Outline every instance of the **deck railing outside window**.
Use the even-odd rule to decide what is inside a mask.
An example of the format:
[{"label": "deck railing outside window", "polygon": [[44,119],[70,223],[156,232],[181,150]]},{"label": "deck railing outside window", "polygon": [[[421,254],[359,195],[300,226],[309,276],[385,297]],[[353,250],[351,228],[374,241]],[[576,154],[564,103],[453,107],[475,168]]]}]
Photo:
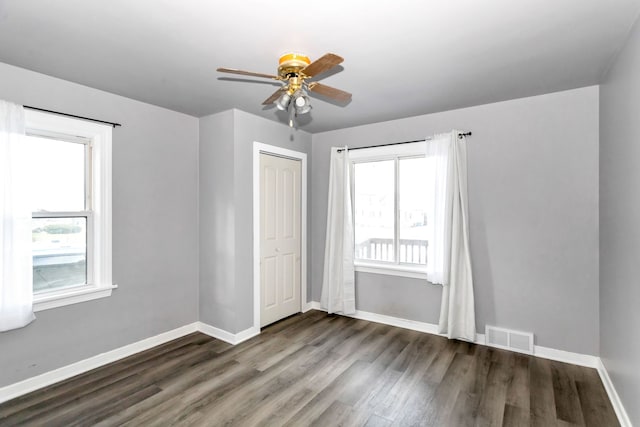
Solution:
[{"label": "deck railing outside window", "polygon": [[[393,239],[372,238],[356,245],[356,259],[361,260],[382,261],[391,262],[395,262],[395,253],[393,245]],[[426,265],[427,240],[405,239],[400,239],[399,262],[402,263]]]}]

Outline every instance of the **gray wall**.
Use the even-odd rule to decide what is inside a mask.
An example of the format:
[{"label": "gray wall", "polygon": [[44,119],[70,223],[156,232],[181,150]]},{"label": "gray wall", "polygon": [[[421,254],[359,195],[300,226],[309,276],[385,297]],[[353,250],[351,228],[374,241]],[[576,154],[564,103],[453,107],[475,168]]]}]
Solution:
[{"label": "gray wall", "polygon": [[[312,288],[314,301],[320,298],[326,224],[329,147],[347,144],[352,147],[418,139],[454,128],[473,132],[468,148],[470,228],[471,250],[474,275],[478,332],[484,332],[485,324],[535,332],[537,345],[581,353],[596,355],[599,349],[598,284],[598,86],[580,89],[321,133],[313,135],[312,201],[311,210],[312,232]],[[356,279],[357,309],[437,324],[441,288],[413,279],[358,273]]]},{"label": "gray wall", "polygon": [[39,312],[36,321],[25,328],[0,334],[0,387],[140,340],[198,320],[197,274],[198,270],[197,215],[197,175],[198,119],[189,116],[22,69],[0,63],[0,98],[19,103],[122,123],[113,133],[113,280],[120,286],[111,297]]},{"label": "gray wall", "polygon": [[233,111],[229,110],[200,119],[199,174],[199,269],[199,306],[200,320],[206,323],[230,332],[235,331],[235,222],[234,181],[233,159],[234,153],[233,126]]},{"label": "gray wall", "polygon": [[637,21],[630,37],[601,86],[600,119],[600,314],[600,355],[633,424],[640,425],[640,324],[640,290],[638,275],[638,263],[640,259],[640,170],[638,162],[640,158],[640,34],[640,21]]},{"label": "gray wall", "polygon": [[[199,166],[200,170],[200,225],[202,236],[212,243],[201,243],[200,251],[200,299],[201,321],[233,333],[242,331],[253,326],[253,142],[259,142],[307,153],[309,168],[311,164],[311,135],[303,131],[291,129],[285,125],[237,110],[232,110],[201,119],[200,133],[201,141]],[[215,257],[222,253],[224,262]]]}]

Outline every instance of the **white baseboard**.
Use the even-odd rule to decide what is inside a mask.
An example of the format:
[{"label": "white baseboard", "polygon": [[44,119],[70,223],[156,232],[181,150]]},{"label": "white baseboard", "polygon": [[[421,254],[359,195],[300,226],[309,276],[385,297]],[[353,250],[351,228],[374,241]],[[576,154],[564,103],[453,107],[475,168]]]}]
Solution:
[{"label": "white baseboard", "polygon": [[249,328],[236,334],[231,333],[222,329],[212,326],[202,322],[196,322],[198,331],[217,339],[219,339],[233,345],[236,345],[253,337],[260,334],[260,329],[252,327]]},{"label": "white baseboard", "polygon": [[252,327],[250,327],[236,334],[235,338],[235,342],[231,344],[236,345],[248,340],[260,334],[261,332],[260,328]]},{"label": "white baseboard", "polygon": [[399,318],[391,316],[358,310],[356,310],[356,313],[349,316],[354,318],[388,325],[417,331],[435,335],[439,335],[437,325],[428,323]]},{"label": "white baseboard", "polygon": [[323,309],[322,309],[319,301],[312,301],[307,303],[307,306],[311,309],[322,311],[327,311]]},{"label": "white baseboard", "polygon": [[535,345],[534,348],[534,356],[551,360],[592,368],[597,368],[599,361],[599,357],[591,355],[571,352]]},{"label": "white baseboard", "polygon": [[0,388],[0,403],[4,402],[28,393],[64,380],[102,366],[181,337],[197,331],[197,326],[195,322],[157,335],[74,363],[36,376],[4,387]]},{"label": "white baseboard", "polygon": [[229,332],[224,330],[207,324],[202,322],[196,322],[197,328],[198,331],[207,335],[226,342],[232,345],[235,340],[235,334]]},{"label": "white baseboard", "polygon": [[612,381],[601,358],[598,358],[598,364],[597,369],[604,386],[607,393],[621,425],[621,427],[632,427],[631,421],[614,386]]},{"label": "white baseboard", "polygon": [[[370,312],[360,310],[356,310],[355,314],[345,316],[354,318],[388,325],[436,335],[445,336],[438,333],[438,325],[391,316]],[[321,311],[325,311],[317,301],[313,301],[307,304],[312,309]],[[476,338],[475,343],[480,344],[485,344],[485,338],[484,334],[476,334]]]}]

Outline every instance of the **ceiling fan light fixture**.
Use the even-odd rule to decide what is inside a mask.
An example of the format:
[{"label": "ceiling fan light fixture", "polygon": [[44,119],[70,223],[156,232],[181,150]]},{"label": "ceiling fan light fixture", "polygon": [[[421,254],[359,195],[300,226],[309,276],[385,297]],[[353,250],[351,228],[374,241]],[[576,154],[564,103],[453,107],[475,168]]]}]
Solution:
[{"label": "ceiling fan light fixture", "polygon": [[305,91],[299,89],[293,96],[294,100],[294,104],[297,114],[304,114],[308,113],[311,109],[310,100]]},{"label": "ceiling fan light fixture", "polygon": [[299,114],[305,114],[311,111],[311,105],[307,103],[301,107],[297,105],[296,106],[296,113]]},{"label": "ceiling fan light fixture", "polygon": [[284,111],[286,111],[289,106],[291,100],[291,96],[286,92],[276,101],[276,106],[279,110]]}]

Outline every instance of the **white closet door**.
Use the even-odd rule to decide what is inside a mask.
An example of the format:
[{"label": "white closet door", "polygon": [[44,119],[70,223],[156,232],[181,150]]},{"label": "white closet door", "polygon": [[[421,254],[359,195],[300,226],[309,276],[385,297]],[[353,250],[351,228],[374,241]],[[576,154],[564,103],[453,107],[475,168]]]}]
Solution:
[{"label": "white closet door", "polygon": [[260,161],[260,252],[261,302],[261,327],[301,311],[300,293],[301,273],[301,161],[265,154],[260,154]]}]

